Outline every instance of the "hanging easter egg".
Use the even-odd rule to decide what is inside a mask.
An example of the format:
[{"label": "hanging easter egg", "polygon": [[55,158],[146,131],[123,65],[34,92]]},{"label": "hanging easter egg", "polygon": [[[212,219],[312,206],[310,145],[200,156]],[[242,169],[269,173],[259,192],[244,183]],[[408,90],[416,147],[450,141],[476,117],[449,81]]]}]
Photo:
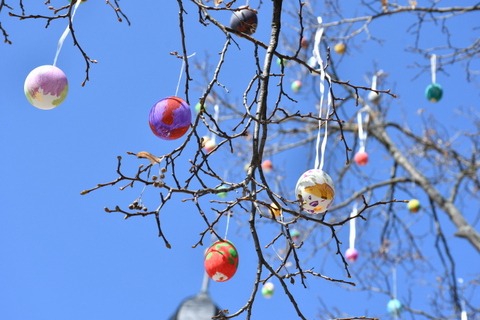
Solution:
[{"label": "hanging easter egg", "polygon": [[249,35],[253,34],[256,30],[258,22],[258,18],[256,13],[250,9],[245,8],[238,11],[233,11],[230,21],[230,27],[235,30],[241,32],[245,33]]},{"label": "hanging easter egg", "polygon": [[309,47],[309,42],[307,38],[303,37],[302,36],[301,43],[301,47],[306,49],[307,48]]},{"label": "hanging easter egg", "polygon": [[436,83],[431,83],[426,89],[425,94],[427,98],[430,102],[437,102],[442,98],[443,94],[443,90],[440,84]]},{"label": "hanging easter egg", "polygon": [[410,213],[416,213],[421,209],[421,205],[419,200],[415,199],[413,199],[409,201],[407,205],[407,209],[408,209]]},{"label": "hanging easter egg", "polygon": [[189,129],[191,122],[191,111],[190,107],[183,99],[176,97],[167,97],[157,102],[152,108],[149,115],[149,124],[153,133],[158,137],[165,140],[173,140],[182,137]]},{"label": "hanging easter egg", "polygon": [[288,64],[288,60],[281,58],[277,58],[276,63],[277,61],[277,65],[282,66],[287,66]]},{"label": "hanging easter egg", "polygon": [[274,284],[270,282],[266,282],[262,288],[261,292],[264,297],[268,299],[272,297],[274,293]]},{"label": "hanging easter egg", "polygon": [[395,317],[399,317],[401,312],[403,311],[403,306],[399,300],[397,299],[393,299],[389,301],[387,305],[387,310],[391,315]]},{"label": "hanging easter egg", "polygon": [[296,93],[298,93],[300,90],[302,86],[302,82],[298,80],[294,81],[291,85],[291,89]]},{"label": "hanging easter egg", "polygon": [[374,104],[378,104],[381,98],[381,95],[376,92],[372,91],[370,91],[367,97],[370,102]]},{"label": "hanging easter egg", "polygon": [[49,110],[58,107],[66,98],[68,91],[68,81],[66,76],[61,69],[52,65],[43,65],[32,70],[27,77],[24,84],[24,92],[29,102],[36,107],[43,110]]},{"label": "hanging easter egg", "polygon": [[239,257],[236,249],[232,243],[225,239],[223,240],[219,240],[212,244],[207,250],[205,254],[204,265],[206,271],[209,277],[215,281],[219,282],[223,282],[228,280],[232,278],[236,272],[238,267],[239,261]]},{"label": "hanging easter egg", "polygon": [[203,148],[206,153],[210,153],[216,146],[216,144],[214,140],[212,139],[210,139],[203,142]]},{"label": "hanging easter egg", "polygon": [[271,217],[279,217],[281,213],[281,211],[275,203],[271,203],[269,207],[269,212]]},{"label": "hanging easter egg", "polygon": [[337,43],[334,47],[334,50],[336,53],[341,55],[345,53],[346,49],[346,47],[345,43],[341,42]]},{"label": "hanging easter egg", "polygon": [[354,248],[348,248],[345,253],[345,257],[348,261],[353,262],[355,262],[358,258],[358,251]]},{"label": "hanging easter egg", "polygon": [[328,210],[332,204],[335,196],[334,184],[330,176],[321,170],[315,169],[311,169],[302,174],[296,185],[295,192],[297,198],[301,201],[303,209],[307,212],[313,214],[319,214]]},{"label": "hanging easter egg", "polygon": [[[218,195],[217,196],[222,199],[226,198],[227,196],[227,192],[220,192],[216,194]],[[217,188],[217,190],[224,189],[226,189],[226,186],[221,186]]]},{"label": "hanging easter egg", "polygon": [[360,166],[363,166],[367,164],[369,159],[367,152],[363,151],[360,151],[355,154],[354,159],[355,163]]},{"label": "hanging easter egg", "polygon": [[206,104],[203,104],[199,102],[195,105],[195,110],[198,114],[199,113],[206,110],[207,106],[206,108]]},{"label": "hanging easter egg", "polygon": [[294,229],[292,230],[290,230],[290,236],[294,242],[295,241],[298,240],[299,236],[300,236],[300,232],[298,230]]},{"label": "hanging easter egg", "polygon": [[268,173],[272,171],[273,167],[271,160],[264,160],[261,165],[262,168],[264,172]]}]

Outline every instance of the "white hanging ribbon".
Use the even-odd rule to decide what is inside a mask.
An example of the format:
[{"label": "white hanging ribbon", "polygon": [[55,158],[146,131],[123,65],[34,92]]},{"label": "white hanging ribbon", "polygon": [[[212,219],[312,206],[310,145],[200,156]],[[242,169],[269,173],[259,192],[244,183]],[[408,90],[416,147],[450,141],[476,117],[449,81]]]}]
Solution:
[{"label": "white hanging ribbon", "polygon": [[[467,312],[466,311],[465,306],[465,302],[462,298],[461,305],[461,320],[468,320]],[[458,281],[461,285],[463,290],[463,278],[459,278]]]},{"label": "white hanging ribbon", "polygon": [[[350,227],[349,244],[349,248],[353,249],[355,248],[356,228],[355,218],[352,218],[350,221]],[[358,211],[357,208],[357,201],[355,201],[354,204],[353,209],[350,215],[350,217],[352,217],[356,216]]]},{"label": "white hanging ribbon", "polygon": [[[359,152],[364,152],[366,147],[367,131],[364,131],[363,128],[363,119],[362,114],[364,110],[363,107],[357,114],[358,131],[359,141],[360,145]],[[368,120],[369,114],[367,112],[365,119],[366,123]]]},{"label": "white hanging ribbon", "polygon": [[393,268],[392,272],[393,282],[393,298],[396,299],[397,297],[397,279],[396,268],[396,264]]},{"label": "white hanging ribbon", "polygon": [[[215,104],[214,107],[214,122],[218,125],[219,112],[219,108],[218,104]],[[216,136],[214,132],[211,132],[211,139],[215,144]]]},{"label": "white hanging ribbon", "polygon": [[[324,68],[323,61],[320,55],[320,44],[324,29],[324,28],[319,27],[315,35],[315,39],[313,51],[313,55],[315,59],[319,65],[320,73],[320,82],[319,86],[320,92],[319,118],[322,118],[323,112],[323,107],[325,88],[324,82],[326,77],[329,84],[331,83],[329,75],[325,73]],[[319,120],[319,128],[317,136],[316,149],[315,168],[321,170],[323,169],[324,159],[325,150],[328,136],[328,121],[325,121],[325,130],[323,139],[320,150],[321,128],[322,120]],[[326,109],[325,120],[328,116],[330,111],[330,106],[332,103],[332,99],[330,89],[327,96],[327,111]],[[320,26],[322,22],[322,18],[318,16],[317,20]],[[320,156],[319,151],[321,151],[321,155]]]},{"label": "white hanging ribbon", "polygon": [[56,53],[54,59],[53,66],[56,66],[57,59],[63,45],[64,41],[69,33],[70,31],[70,23],[73,23],[73,20],[77,10],[81,2],[80,0],[77,0],[73,9],[73,10],[70,21],[65,30],[61,36],[58,42],[57,47]]},{"label": "white hanging ribbon", "polygon": [[[182,64],[178,81],[176,90],[175,92],[175,96],[177,96],[178,92],[182,77],[185,66],[185,58],[182,59]],[[187,56],[187,58],[193,57],[196,53],[191,54],[193,55]]]},{"label": "white hanging ribbon", "polygon": [[432,83],[436,83],[436,55],[434,54],[433,53],[430,60],[431,64],[431,71]]},{"label": "white hanging ribbon", "polygon": [[230,217],[230,213],[227,213],[227,221],[226,226],[225,235],[224,239],[227,239],[227,236],[229,227]]}]

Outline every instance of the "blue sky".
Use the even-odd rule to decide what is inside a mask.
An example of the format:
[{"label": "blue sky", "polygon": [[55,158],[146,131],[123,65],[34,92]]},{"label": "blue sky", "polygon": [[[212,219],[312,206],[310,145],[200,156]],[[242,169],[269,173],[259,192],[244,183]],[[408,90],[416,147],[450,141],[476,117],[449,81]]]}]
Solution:
[{"label": "blue sky", "polygon": [[[163,141],[153,135],[148,126],[148,111],[158,100],[175,94],[182,61],[169,54],[181,50],[177,3],[140,5],[122,1],[122,8],[133,24],[119,23],[110,7],[101,2],[90,1],[80,6],[75,18],[76,34],[84,50],[99,63],[90,68],[90,82],[81,88],[86,64],[68,36],[56,64],[67,74],[70,86],[68,97],[60,107],[49,111],[38,110],[29,104],[23,93],[23,82],[30,71],[38,66],[53,63],[57,42],[67,24],[66,20],[53,21],[47,29],[43,20],[19,21],[7,16],[8,10],[3,9],[0,18],[13,44],[0,46],[0,92],[3,97],[0,110],[0,134],[2,147],[0,196],[3,206],[0,224],[0,282],[0,317],[4,319],[166,319],[172,315],[180,302],[200,290],[203,274],[203,247],[192,248],[205,228],[204,222],[190,203],[183,203],[178,195],[161,214],[162,226],[173,248],[168,250],[158,236],[154,217],[124,219],[120,214],[104,212],[103,207],[127,206],[139,195],[141,187],[119,191],[117,187],[108,187],[81,197],[80,191],[116,179],[117,156],[123,156],[126,171],[132,172],[141,163],[124,152],[148,151],[160,157],[179,146],[182,141]],[[428,64],[428,59],[404,52],[405,47],[413,44],[413,36],[405,34],[407,16],[399,16],[372,23],[371,30],[375,37],[388,39],[382,46],[360,34],[342,58],[331,54],[335,61],[342,59],[341,74],[353,83],[368,86],[365,76],[376,64],[388,74],[388,87],[400,97],[389,103],[391,119],[407,120],[413,130],[421,130],[417,110],[422,108],[446,123],[446,131],[464,126],[463,122],[455,122],[454,109],[461,107],[478,107],[478,82],[466,82],[462,66],[450,67],[436,77],[445,89],[442,101],[433,105],[424,98],[424,89],[430,82],[430,73],[425,73],[412,81],[420,70],[405,68],[415,63]],[[298,283],[291,287],[308,319],[317,315],[320,299],[351,315],[385,316],[388,297],[377,295],[355,294],[322,280],[308,277],[306,290]],[[240,267],[234,278],[225,283],[210,283],[211,296],[220,308],[235,311],[242,306],[250,294],[255,273],[255,256],[247,228],[232,219],[228,235],[240,252]],[[256,71],[251,59],[252,47],[242,39],[236,38],[240,48],[232,45],[228,53],[228,62],[220,79],[228,88],[233,101],[239,101],[248,81]],[[196,9],[187,3],[186,27],[188,52],[201,63],[209,55],[215,59],[224,42],[223,34],[213,26],[205,27],[199,24]],[[297,149],[278,156],[273,160],[278,168],[271,175],[285,175],[285,184],[293,187],[299,175],[314,164],[307,161],[308,150]],[[480,263],[479,255],[464,241],[453,236],[454,230],[447,221],[445,232],[454,249],[459,276],[471,277],[476,271],[470,267]],[[257,298],[253,319],[293,319],[295,314],[286,297],[278,292],[271,300]],[[330,252],[318,252],[307,264],[327,275],[348,280],[339,259]],[[229,177],[243,173],[243,165],[224,149],[213,163],[223,169],[228,162]],[[269,31],[269,3],[265,3],[259,14],[259,26],[255,36],[267,43]],[[201,95],[202,75],[192,68],[193,81],[189,99],[193,106]],[[302,108],[314,111],[315,101],[304,91],[298,96]],[[277,227],[267,224],[260,230],[265,245],[278,231]],[[151,208],[158,206],[158,193],[146,191],[144,203]],[[27,4],[27,14],[50,13],[43,4]],[[424,36],[419,43],[426,47],[442,44],[442,39]],[[461,19],[465,29],[476,20],[472,14]],[[338,232],[346,248],[348,241],[348,227]],[[407,216],[417,229],[432,227]],[[368,263],[360,257],[357,265],[351,266],[355,282],[355,269]],[[230,14],[218,13],[217,19],[227,24]],[[373,175],[377,165],[363,168],[366,175]],[[425,34],[437,34],[438,28],[425,27]],[[399,285],[399,296],[407,297],[407,289]],[[366,235],[364,241],[378,241],[377,235]],[[389,26],[400,24],[398,34],[393,34]],[[372,164],[382,165],[384,159],[374,157]],[[287,80],[294,79],[296,73],[287,70]],[[427,257],[434,254],[425,240]],[[399,278],[408,283],[402,271],[398,271]],[[452,28],[460,32],[458,18]],[[62,1],[54,1],[53,6],[62,6]],[[178,96],[184,97],[182,84]],[[187,156],[182,162],[188,170]],[[465,41],[475,37],[473,31]],[[357,108],[351,102],[349,111]],[[397,210],[406,211],[400,203]]]}]

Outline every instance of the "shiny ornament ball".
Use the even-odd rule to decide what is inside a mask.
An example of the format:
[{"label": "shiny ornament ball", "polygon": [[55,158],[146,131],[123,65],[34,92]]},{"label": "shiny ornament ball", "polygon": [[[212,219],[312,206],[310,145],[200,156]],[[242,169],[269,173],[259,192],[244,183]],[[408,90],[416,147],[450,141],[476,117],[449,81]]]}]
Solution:
[{"label": "shiny ornament ball", "polygon": [[49,110],[58,107],[66,98],[68,91],[68,81],[66,76],[61,69],[52,65],[43,65],[32,70],[27,77],[24,84],[24,90],[26,97],[31,104],[36,107],[43,110]]},{"label": "shiny ornament ball", "polygon": [[360,151],[355,154],[354,159],[355,163],[360,166],[363,166],[367,164],[369,159],[368,154],[364,151]]},{"label": "shiny ornament ball", "polygon": [[367,97],[370,102],[374,104],[378,104],[381,98],[381,95],[376,92],[372,91],[370,91]]},{"label": "shiny ornament ball", "polygon": [[298,240],[299,236],[300,236],[300,232],[298,230],[294,229],[292,230],[290,230],[290,236],[294,242],[295,241]]},{"label": "shiny ornament ball", "polygon": [[346,49],[346,47],[345,43],[341,42],[337,43],[334,47],[334,50],[336,53],[341,55],[345,53]]},{"label": "shiny ornament ball", "polygon": [[387,310],[392,316],[397,317],[398,317],[403,310],[403,306],[399,300],[397,299],[393,299],[389,301],[387,305]]},{"label": "shiny ornament ball", "polygon": [[[222,199],[226,198],[228,193],[226,192],[220,192],[216,194],[218,195],[217,196]],[[226,189],[226,186],[221,186],[217,188],[217,190]]]},{"label": "shiny ornament ball", "polygon": [[358,258],[358,251],[354,248],[350,248],[346,250],[345,255],[346,259],[351,262],[355,262]]},{"label": "shiny ornament ball", "polygon": [[270,282],[267,282],[262,288],[261,292],[264,297],[268,299],[272,297],[274,293],[274,284]]},{"label": "shiny ornament ball", "polygon": [[190,107],[183,99],[176,97],[167,97],[157,102],[152,108],[149,115],[149,124],[152,131],[159,138],[166,140],[174,140],[183,136],[188,130],[191,124],[191,111]]},{"label": "shiny ornament ball", "polygon": [[209,277],[213,280],[219,282],[224,282],[232,278],[236,272],[238,267],[239,262],[239,258],[238,253],[232,242],[225,240],[219,240],[212,244],[207,250],[205,254],[204,265],[206,271]]},{"label": "shiny ornament ball", "polygon": [[239,11],[233,11],[230,21],[230,27],[235,30],[241,32],[245,33],[249,35],[255,33],[258,23],[258,19],[257,15],[253,10],[245,8]]},{"label": "shiny ornament ball", "polygon": [[273,167],[271,160],[264,160],[261,165],[262,168],[264,172],[268,173],[272,171]]},{"label": "shiny ornament ball", "polygon": [[443,94],[443,90],[440,84],[436,83],[432,83],[434,84],[430,84],[426,89],[425,94],[427,99],[431,102],[437,102],[442,98]]},{"label": "shiny ornament ball", "polygon": [[298,80],[294,81],[291,85],[291,89],[296,93],[298,93],[300,90],[302,86],[302,82]]},{"label": "shiny ornament ball", "polygon": [[421,205],[419,200],[415,199],[413,199],[409,201],[407,205],[407,209],[411,212],[409,213],[416,213],[421,209]]},{"label": "shiny ornament ball", "polygon": [[302,174],[296,185],[295,192],[297,198],[301,201],[303,209],[307,212],[313,214],[318,214],[323,213],[329,209],[333,202],[335,195],[334,185],[330,176],[321,170],[315,169],[311,169]]}]

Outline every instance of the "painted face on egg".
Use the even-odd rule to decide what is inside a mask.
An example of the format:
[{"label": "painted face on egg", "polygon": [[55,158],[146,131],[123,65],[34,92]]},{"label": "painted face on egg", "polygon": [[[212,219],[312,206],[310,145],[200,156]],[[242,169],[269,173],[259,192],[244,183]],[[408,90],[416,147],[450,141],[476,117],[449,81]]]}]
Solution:
[{"label": "painted face on egg", "polygon": [[307,212],[313,214],[318,214],[323,213],[329,209],[333,202],[335,195],[334,185],[330,176],[321,170],[315,169],[311,169],[304,173],[299,179],[296,186],[295,193],[297,197],[302,203],[302,208]]},{"label": "painted face on egg", "polygon": [[165,140],[174,140],[183,136],[189,129],[191,122],[191,112],[190,107],[183,99],[176,97],[169,97],[160,100],[151,109],[149,116],[149,125],[153,133],[158,137]]}]

